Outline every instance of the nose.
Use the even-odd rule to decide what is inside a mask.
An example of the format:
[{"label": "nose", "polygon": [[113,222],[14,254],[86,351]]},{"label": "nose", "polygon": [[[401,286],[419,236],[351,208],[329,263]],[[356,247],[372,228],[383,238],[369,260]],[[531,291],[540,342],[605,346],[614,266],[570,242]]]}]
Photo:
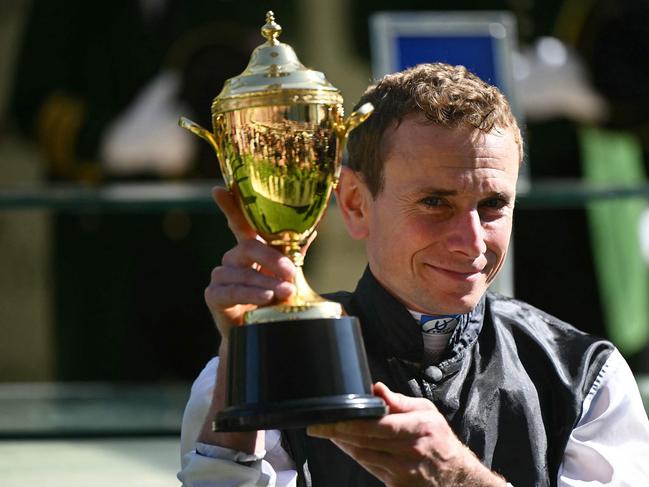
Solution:
[{"label": "nose", "polygon": [[486,252],[485,232],[477,208],[469,211],[457,213],[451,221],[451,226],[447,242],[450,251],[459,253],[470,258],[476,258]]}]

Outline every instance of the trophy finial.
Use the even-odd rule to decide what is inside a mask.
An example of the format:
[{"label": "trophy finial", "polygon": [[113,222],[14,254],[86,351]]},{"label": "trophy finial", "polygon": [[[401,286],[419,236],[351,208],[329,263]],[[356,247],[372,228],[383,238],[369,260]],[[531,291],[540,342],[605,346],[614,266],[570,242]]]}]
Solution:
[{"label": "trophy finial", "polygon": [[266,38],[269,45],[277,45],[280,43],[277,39],[281,33],[282,29],[280,25],[275,22],[274,14],[271,10],[266,13],[266,23],[261,29],[262,36]]}]

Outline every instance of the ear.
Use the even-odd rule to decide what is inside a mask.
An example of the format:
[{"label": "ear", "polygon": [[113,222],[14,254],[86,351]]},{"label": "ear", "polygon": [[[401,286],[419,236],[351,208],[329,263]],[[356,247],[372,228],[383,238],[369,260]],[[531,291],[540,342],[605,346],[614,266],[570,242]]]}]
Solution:
[{"label": "ear", "polygon": [[344,166],[341,172],[339,181],[335,191],[337,203],[342,215],[349,234],[353,238],[358,240],[367,238],[369,231],[369,211],[372,200],[371,194],[360,174]]}]

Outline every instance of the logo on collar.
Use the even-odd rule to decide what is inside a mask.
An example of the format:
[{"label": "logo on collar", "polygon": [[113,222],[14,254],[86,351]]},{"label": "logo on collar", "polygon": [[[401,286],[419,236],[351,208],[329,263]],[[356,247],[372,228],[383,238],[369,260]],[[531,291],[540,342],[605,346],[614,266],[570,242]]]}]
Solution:
[{"label": "logo on collar", "polygon": [[420,321],[423,333],[446,334],[453,330],[458,324],[460,315],[452,315],[438,316],[424,315],[422,314]]}]

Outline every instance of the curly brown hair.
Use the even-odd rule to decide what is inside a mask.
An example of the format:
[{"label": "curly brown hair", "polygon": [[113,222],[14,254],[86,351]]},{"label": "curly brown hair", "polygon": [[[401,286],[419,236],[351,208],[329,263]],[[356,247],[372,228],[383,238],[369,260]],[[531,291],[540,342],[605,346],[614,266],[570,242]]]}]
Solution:
[{"label": "curly brown hair", "polygon": [[467,125],[486,133],[496,129],[512,128],[519,151],[520,162],[523,160],[523,142],[520,130],[507,100],[497,88],[486,83],[462,66],[453,66],[442,63],[421,64],[409,69],[383,77],[377,84],[369,87],[357,103],[355,110],[367,101],[374,105],[375,110],[368,120],[351,132],[348,143],[349,167],[361,173],[373,196],[377,196],[383,188],[383,169],[386,150],[384,133],[388,128],[398,126],[405,116],[414,113],[423,113],[431,123],[450,128]]}]

